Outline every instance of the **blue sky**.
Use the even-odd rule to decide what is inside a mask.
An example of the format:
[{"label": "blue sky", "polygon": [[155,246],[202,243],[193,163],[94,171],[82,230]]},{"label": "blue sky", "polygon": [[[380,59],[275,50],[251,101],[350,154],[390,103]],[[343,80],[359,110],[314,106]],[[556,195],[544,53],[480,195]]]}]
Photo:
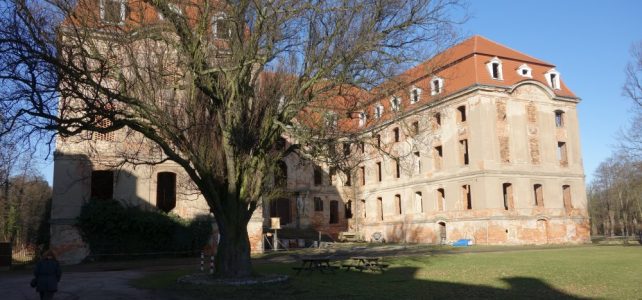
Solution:
[{"label": "blue sky", "polygon": [[[629,48],[635,40],[642,40],[642,1],[529,1],[519,1],[479,0],[470,2],[471,19],[461,27],[464,35],[480,34],[490,39],[555,65],[566,84],[583,100],[578,107],[584,165],[588,183],[600,162],[610,155],[619,129],[626,127],[631,116],[630,112],[633,106],[621,93],[621,88],[624,81],[624,69],[630,58]],[[53,168],[51,160],[42,164],[41,171],[47,180],[52,184]]]},{"label": "blue sky", "polygon": [[470,2],[471,19],[463,26],[465,35],[479,34],[500,43],[535,57],[554,64],[569,88],[583,100],[578,107],[583,158],[588,184],[598,164],[611,154],[612,147],[617,144],[617,133],[620,128],[626,128],[631,117],[632,103],[622,95],[621,88],[625,80],[624,69],[630,58],[630,45],[637,40],[642,40],[642,1],[512,1],[486,0]]}]

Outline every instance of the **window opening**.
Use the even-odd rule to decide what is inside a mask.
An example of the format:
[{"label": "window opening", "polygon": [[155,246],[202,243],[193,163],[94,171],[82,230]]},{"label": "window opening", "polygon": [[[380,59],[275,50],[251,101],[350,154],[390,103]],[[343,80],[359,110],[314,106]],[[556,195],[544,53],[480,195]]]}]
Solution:
[{"label": "window opening", "polygon": [[102,200],[109,200],[113,199],[114,177],[114,171],[102,171],[92,171],[91,176],[91,191],[90,193],[91,199]]}]

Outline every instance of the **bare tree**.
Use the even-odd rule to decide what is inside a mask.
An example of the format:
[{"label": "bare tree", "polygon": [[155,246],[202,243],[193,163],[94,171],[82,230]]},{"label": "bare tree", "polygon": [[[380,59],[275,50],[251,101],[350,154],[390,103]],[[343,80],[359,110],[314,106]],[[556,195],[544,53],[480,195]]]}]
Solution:
[{"label": "bare tree", "polygon": [[[124,151],[121,157],[129,163],[157,163],[170,160],[180,165],[206,200],[215,216],[221,237],[216,259],[217,275],[232,277],[248,276],[251,272],[250,248],[246,224],[261,201],[269,201],[281,192],[272,184],[272,176],[283,156],[294,150],[311,159],[334,160],[339,142],[357,138],[350,113],[370,100],[362,93],[393,77],[401,67],[425,57],[420,55],[426,49],[436,49],[453,38],[453,10],[461,6],[457,0],[427,0],[317,1],[283,0],[234,1],[200,0],[173,1],[159,0],[131,0],[126,4],[99,8],[95,1],[50,0],[46,1],[10,0],[0,5],[0,81],[6,88],[0,92],[4,121],[2,130],[30,134],[38,130],[53,130],[66,139],[84,139],[89,131],[104,135],[116,131],[125,132],[131,139],[140,138],[142,146]],[[298,148],[274,146],[283,135]],[[378,93],[387,94],[388,89],[379,89]]]}]

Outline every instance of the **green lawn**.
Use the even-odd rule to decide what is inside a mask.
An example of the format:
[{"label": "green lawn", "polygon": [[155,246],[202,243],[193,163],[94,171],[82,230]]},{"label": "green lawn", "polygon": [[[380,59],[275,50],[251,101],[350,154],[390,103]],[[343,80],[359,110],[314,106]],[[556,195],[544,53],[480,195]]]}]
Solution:
[{"label": "green lawn", "polygon": [[308,274],[294,275],[292,267],[299,264],[278,264],[272,263],[256,264],[255,268],[258,273],[292,274],[288,283],[243,287],[176,285],[176,277],[193,272],[188,270],[159,273],[137,280],[134,285],[142,288],[159,289],[168,293],[202,299],[382,299],[479,298],[506,299],[541,298],[571,299],[580,298],[642,299],[642,246],[585,246],[556,249],[542,249],[502,252],[445,254],[390,257],[383,259],[392,266],[383,274],[368,272],[350,272],[338,271],[334,274]]}]

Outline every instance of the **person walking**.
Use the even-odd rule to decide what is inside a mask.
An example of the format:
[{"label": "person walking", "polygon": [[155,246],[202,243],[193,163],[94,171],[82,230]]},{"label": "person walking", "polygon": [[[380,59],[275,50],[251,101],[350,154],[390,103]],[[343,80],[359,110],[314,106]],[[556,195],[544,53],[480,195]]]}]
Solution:
[{"label": "person walking", "polygon": [[60,266],[52,251],[48,249],[44,254],[41,260],[37,264],[34,270],[34,274],[36,281],[36,291],[39,292],[41,300],[48,300],[53,299],[53,295],[57,290],[57,285],[61,278],[61,271]]}]

